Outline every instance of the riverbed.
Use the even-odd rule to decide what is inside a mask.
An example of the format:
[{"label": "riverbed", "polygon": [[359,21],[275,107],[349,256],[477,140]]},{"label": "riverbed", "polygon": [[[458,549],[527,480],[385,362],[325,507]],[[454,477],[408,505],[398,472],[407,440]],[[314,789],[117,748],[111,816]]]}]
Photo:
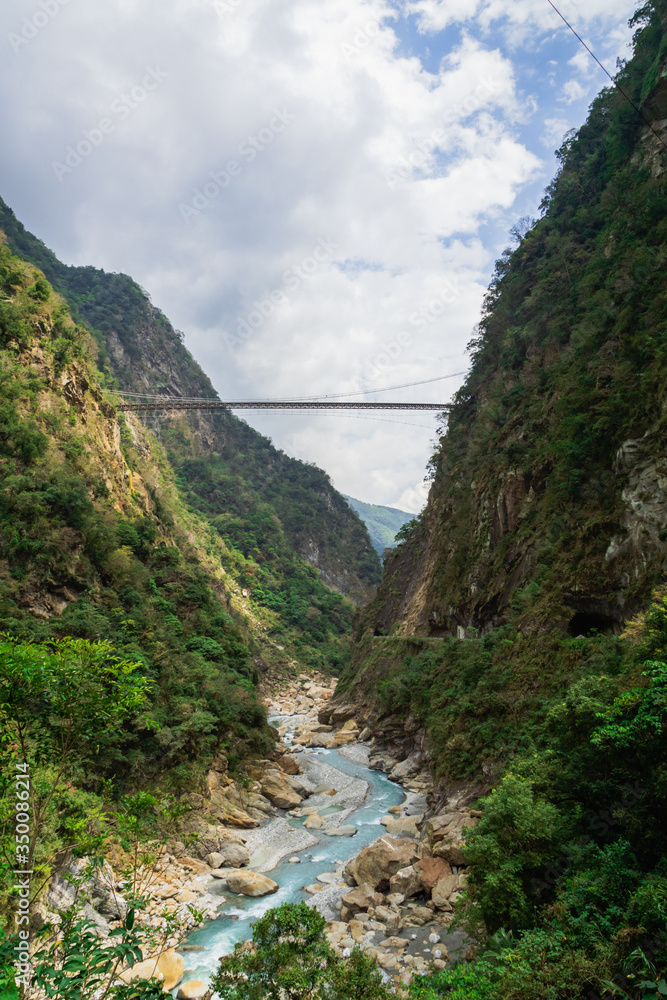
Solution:
[{"label": "riverbed", "polygon": [[[314,883],[320,874],[341,872],[344,865],[362,849],[383,834],[381,819],[392,806],[400,805],[406,799],[403,789],[380,772],[372,770],[365,764],[363,751],[355,754],[356,746],[339,750],[305,750],[298,756],[307,770],[309,763],[325,764],[334,778],[337,771],[354,779],[355,806],[350,810],[334,803],[328,810],[333,821],[344,815],[344,822],[358,827],[353,837],[329,837],[316,830],[310,832],[317,842],[301,851],[289,851],[289,857],[299,857],[300,863],[290,863],[286,856],[274,866],[254,869],[251,861],[250,870],[271,871],[270,877],[279,884],[279,890],[271,895],[255,898],[231,893],[213,880],[208,890],[220,896],[219,916],[190,934],[182,951],[186,960],[185,980],[201,980],[207,983],[216,969],[220,957],[231,952],[237,942],[251,938],[252,924],[268,910],[285,902],[313,901],[313,895],[303,890],[303,886]],[[297,831],[303,828],[304,819],[286,815],[286,822]],[[282,723],[284,719],[272,719],[273,724]],[[342,885],[342,878],[332,884]],[[202,951],[189,951],[192,946]],[[364,794],[361,781],[367,786]]]}]

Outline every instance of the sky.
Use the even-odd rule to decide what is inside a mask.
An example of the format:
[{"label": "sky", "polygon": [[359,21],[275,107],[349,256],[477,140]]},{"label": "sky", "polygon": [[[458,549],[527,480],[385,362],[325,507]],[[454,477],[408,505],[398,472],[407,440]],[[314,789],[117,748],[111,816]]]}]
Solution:
[{"label": "sky", "polygon": [[[0,193],[24,224],[69,264],[88,264],[133,276],[178,329],[224,400],[357,393],[356,399],[448,402],[468,365],[466,352],[497,257],[510,242],[509,230],[521,217],[538,217],[541,196],[556,169],[555,151],[567,130],[582,124],[592,98],[608,80],[544,0],[97,0],[4,0],[0,9]],[[428,411],[351,413],[242,413],[244,418],[289,454],[327,470],[338,490],[363,500],[417,512],[426,500],[425,471],[436,442],[437,414]],[[564,0],[558,7],[613,74],[617,57],[627,57],[633,5],[621,0]],[[441,381],[378,394],[377,389],[443,377]]]}]

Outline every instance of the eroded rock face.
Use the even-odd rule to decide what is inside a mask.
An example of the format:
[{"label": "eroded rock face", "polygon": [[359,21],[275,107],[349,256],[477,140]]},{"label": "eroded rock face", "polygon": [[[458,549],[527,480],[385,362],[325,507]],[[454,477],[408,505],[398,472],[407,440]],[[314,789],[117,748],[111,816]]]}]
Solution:
[{"label": "eroded rock face", "polygon": [[228,872],[226,877],[228,886],[231,891],[254,897],[262,896],[276,892],[279,888],[278,884],[270,879],[266,876],[246,870],[240,870],[236,869]]},{"label": "eroded rock face", "polygon": [[366,883],[376,889],[383,883],[388,883],[392,876],[418,859],[417,848],[414,841],[406,838],[393,838],[385,836],[361,851],[358,856],[350,861],[345,870],[359,885]]}]

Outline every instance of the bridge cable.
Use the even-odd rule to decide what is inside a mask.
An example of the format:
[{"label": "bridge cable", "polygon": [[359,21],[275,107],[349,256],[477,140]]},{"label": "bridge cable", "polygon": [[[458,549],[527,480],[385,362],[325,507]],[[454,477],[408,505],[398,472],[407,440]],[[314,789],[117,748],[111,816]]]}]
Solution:
[{"label": "bridge cable", "polygon": [[[293,402],[313,400],[313,401],[339,398],[343,396],[356,396],[417,386],[460,376],[466,375],[468,371],[461,371],[425,380],[402,384],[354,391],[312,396],[290,397],[279,400],[267,399],[254,401],[258,402]],[[176,397],[147,393],[125,392],[121,390],[106,390],[115,395],[137,398],[147,398],[154,400],[179,402],[216,402],[215,397]],[[225,404],[233,408],[233,400],[225,400]]]}]

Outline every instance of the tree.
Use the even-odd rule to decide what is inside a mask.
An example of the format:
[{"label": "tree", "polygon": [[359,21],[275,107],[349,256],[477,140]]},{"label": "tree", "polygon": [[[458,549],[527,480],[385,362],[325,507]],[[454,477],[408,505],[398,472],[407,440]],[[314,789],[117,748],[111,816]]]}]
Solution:
[{"label": "tree", "polygon": [[[149,690],[149,682],[137,674],[139,664],[119,659],[109,643],[67,638],[50,644],[23,643],[6,635],[0,645],[0,722],[2,726],[4,805],[23,809],[28,814],[27,831],[13,849],[26,871],[35,871],[38,846],[47,815],[55,800],[95,764],[112,759],[120,741],[120,732],[127,719],[138,714],[143,707]],[[40,873],[47,879],[53,869],[45,860]],[[10,814],[4,809],[3,819],[7,822]],[[79,833],[85,839],[87,830]]]},{"label": "tree", "polygon": [[387,1000],[395,995],[384,983],[376,962],[356,948],[348,960],[337,957],[324,936],[325,918],[305,903],[293,904],[286,903],[268,912],[254,924],[252,942],[239,943],[232,954],[221,958],[219,969],[210,982],[220,1000]]}]

